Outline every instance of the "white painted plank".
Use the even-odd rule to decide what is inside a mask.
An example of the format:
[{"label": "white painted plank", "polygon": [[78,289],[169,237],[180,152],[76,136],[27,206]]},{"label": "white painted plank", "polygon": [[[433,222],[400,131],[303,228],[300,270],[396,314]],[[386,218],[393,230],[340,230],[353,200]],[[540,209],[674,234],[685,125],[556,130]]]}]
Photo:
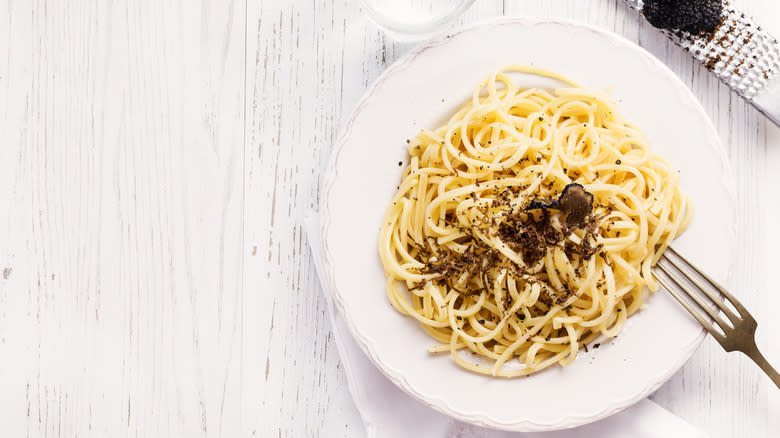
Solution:
[{"label": "white painted plank", "polygon": [[[334,9],[346,8],[341,4],[261,2],[250,2],[247,18],[247,136],[244,173],[246,207],[245,211],[244,286],[247,292],[243,306],[244,334],[256,333],[260,336],[244,336],[245,394],[243,413],[245,431],[255,436],[276,436],[283,437],[316,436],[324,430],[332,437],[361,427],[349,397],[329,328],[325,304],[319,292],[302,225],[304,213],[317,205],[320,177],[338,122],[338,107],[343,83],[341,64],[345,25],[343,17],[336,15]],[[260,403],[249,403],[261,393]]]},{"label": "white painted plank", "polygon": [[240,426],[241,376],[242,218],[243,214],[244,2],[189,4],[31,1],[7,3],[2,38],[8,38],[7,69],[1,73],[4,96],[2,164],[2,266],[8,274],[0,282],[0,389],[0,423],[4,436],[212,436],[237,434]]}]

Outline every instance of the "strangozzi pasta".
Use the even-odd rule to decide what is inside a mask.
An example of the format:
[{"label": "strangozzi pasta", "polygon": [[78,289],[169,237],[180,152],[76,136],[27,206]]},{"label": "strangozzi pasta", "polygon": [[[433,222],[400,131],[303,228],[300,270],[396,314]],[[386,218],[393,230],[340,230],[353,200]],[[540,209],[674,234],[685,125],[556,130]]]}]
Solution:
[{"label": "strangozzi pasta", "polygon": [[[439,344],[428,348],[432,352],[450,352],[457,364],[477,373],[508,377],[528,375],[557,363],[567,365],[574,361],[580,347],[603,335],[611,339],[620,332],[627,318],[644,303],[645,287],[654,292],[658,286],[650,270],[668,244],[688,225],[692,212],[687,197],[679,190],[678,175],[665,160],[652,153],[641,130],[622,118],[606,93],[585,89],[554,72],[512,65],[494,73],[476,87],[471,100],[457,111],[444,126],[432,131],[423,130],[408,145],[410,162],[384,219],[379,238],[379,254],[387,276],[387,295],[395,309],[416,319]],[[530,73],[558,79],[569,86],[551,91],[536,88],[518,89],[510,76],[514,72]]]}]

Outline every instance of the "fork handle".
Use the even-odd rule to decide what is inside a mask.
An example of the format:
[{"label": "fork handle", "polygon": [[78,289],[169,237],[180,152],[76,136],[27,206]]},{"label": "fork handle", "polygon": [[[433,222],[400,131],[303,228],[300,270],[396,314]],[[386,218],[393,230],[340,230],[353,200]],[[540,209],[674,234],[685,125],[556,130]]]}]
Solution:
[{"label": "fork handle", "polygon": [[755,362],[773,382],[780,389],[780,373],[774,369],[759,350],[754,341],[752,347],[741,351]]}]

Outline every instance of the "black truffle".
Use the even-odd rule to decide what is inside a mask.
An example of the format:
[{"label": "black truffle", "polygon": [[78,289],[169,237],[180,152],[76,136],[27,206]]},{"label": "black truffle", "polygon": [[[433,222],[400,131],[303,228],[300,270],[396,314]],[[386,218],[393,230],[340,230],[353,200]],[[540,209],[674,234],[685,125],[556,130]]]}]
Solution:
[{"label": "black truffle", "polygon": [[654,27],[663,29],[684,31],[693,34],[711,34],[721,22],[723,4],[722,0],[645,0],[642,11],[643,15]]},{"label": "black truffle", "polygon": [[559,210],[564,213],[568,213],[566,220],[567,226],[581,226],[584,220],[590,213],[592,209],[593,199],[593,195],[585,190],[581,184],[575,183],[571,183],[565,186],[558,199],[551,202],[547,202],[540,200],[534,200],[528,205],[527,210],[536,209],[546,209],[550,208]]}]

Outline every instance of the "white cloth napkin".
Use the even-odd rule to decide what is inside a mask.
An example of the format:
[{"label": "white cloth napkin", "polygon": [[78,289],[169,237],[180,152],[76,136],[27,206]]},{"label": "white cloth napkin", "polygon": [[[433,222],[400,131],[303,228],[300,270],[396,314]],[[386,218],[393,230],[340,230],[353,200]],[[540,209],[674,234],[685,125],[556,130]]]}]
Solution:
[{"label": "white cloth napkin", "polygon": [[[323,292],[327,300],[329,313],[337,346],[349,384],[349,389],[363,420],[369,438],[423,437],[432,438],[468,437],[479,438],[635,438],[703,438],[708,435],[646,398],[620,413],[600,421],[576,428],[561,431],[534,433],[522,433],[498,431],[475,426],[455,420],[424,405],[405,393],[382,374],[367,358],[351,335],[342,317],[336,310],[331,299],[332,291],[321,281]],[[316,268],[319,273],[323,272],[323,257],[318,215],[312,213],[304,220]]]}]

